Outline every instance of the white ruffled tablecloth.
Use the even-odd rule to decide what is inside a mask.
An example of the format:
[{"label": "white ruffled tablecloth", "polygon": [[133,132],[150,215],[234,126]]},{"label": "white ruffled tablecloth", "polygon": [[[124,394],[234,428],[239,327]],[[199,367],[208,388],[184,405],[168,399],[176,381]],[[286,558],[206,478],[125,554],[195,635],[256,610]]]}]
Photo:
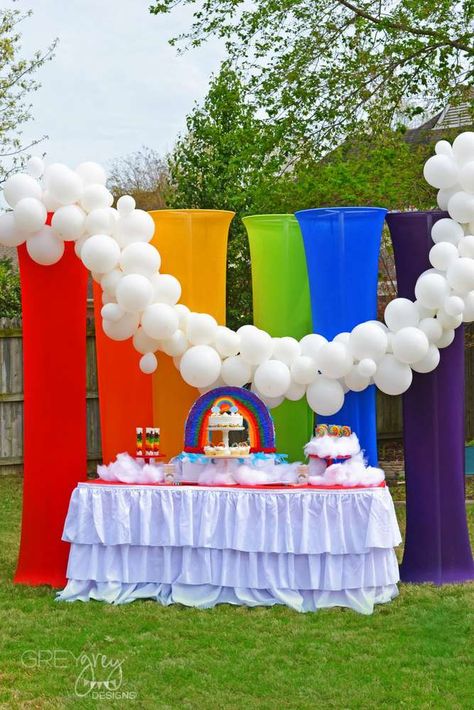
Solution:
[{"label": "white ruffled tablecloth", "polygon": [[223,602],[250,606],[284,604],[298,611],[314,611],[322,607],[345,606],[366,614],[372,613],[374,604],[388,602],[397,595],[398,566],[394,550],[401,540],[392,500],[387,487],[343,490],[209,488],[114,484],[79,483],[72,495],[62,538],[71,543],[67,573],[68,583],[57,599],[67,601],[96,599],[113,603],[125,603],[141,598],[153,599],[165,605],[177,603],[204,608]]}]

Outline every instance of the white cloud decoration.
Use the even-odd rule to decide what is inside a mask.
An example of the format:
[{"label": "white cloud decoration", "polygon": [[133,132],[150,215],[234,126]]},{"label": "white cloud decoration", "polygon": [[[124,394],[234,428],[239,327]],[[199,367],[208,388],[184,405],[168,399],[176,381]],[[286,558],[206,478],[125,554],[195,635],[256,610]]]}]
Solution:
[{"label": "white cloud decoration", "polygon": [[[122,196],[114,209],[112,195],[106,187],[106,172],[94,162],[81,163],[74,171],[59,162],[45,167],[40,158],[31,158],[24,173],[12,175],[5,183],[3,195],[11,209],[0,216],[0,243],[13,247],[24,243],[32,259],[43,265],[54,264],[62,258],[65,240],[75,242],[75,251],[103,289],[102,327],[110,339],[125,340],[131,337],[137,353],[137,366],[149,375],[159,366],[156,352],[171,355],[185,382],[204,391],[222,384],[242,386],[247,383],[272,408],[287,398],[294,400],[304,397],[317,414],[332,415],[341,409],[347,390],[361,391],[373,383],[386,394],[395,395],[405,392],[412,382],[413,372],[427,373],[438,367],[441,349],[452,343],[456,327],[474,321],[474,131],[458,135],[451,146],[446,140],[436,143],[435,154],[425,163],[424,176],[428,183],[438,189],[437,205],[451,216],[436,223],[432,230],[431,268],[419,276],[415,287],[416,301],[396,297],[385,309],[385,323],[372,321],[356,326],[351,333],[340,333],[331,343],[317,333],[304,336],[299,342],[293,338],[276,338],[250,324],[235,332],[217,323],[211,315],[192,312],[180,302],[181,286],[176,277],[161,272],[161,255],[150,242],[154,233],[154,222],[148,213],[136,208],[132,196]],[[46,212],[55,212],[50,227],[45,224]]]}]

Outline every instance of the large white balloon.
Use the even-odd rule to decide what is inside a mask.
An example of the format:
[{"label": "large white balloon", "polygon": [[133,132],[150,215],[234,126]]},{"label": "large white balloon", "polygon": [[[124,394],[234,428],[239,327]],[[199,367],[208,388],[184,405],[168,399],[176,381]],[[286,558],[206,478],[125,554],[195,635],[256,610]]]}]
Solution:
[{"label": "large white balloon", "polygon": [[240,338],[234,331],[224,326],[218,326],[213,345],[221,356],[222,357],[229,357],[237,354],[240,349]]},{"label": "large white balloon", "polygon": [[324,344],[328,342],[326,338],[318,334],[312,333],[303,337],[300,341],[301,355],[307,356],[311,358],[315,361],[317,358],[317,354],[319,350]]},{"label": "large white balloon", "polygon": [[431,237],[434,243],[448,242],[456,245],[463,236],[464,233],[461,225],[453,219],[443,218],[436,221],[431,230]]},{"label": "large white balloon", "polygon": [[457,182],[458,174],[456,163],[453,159],[446,155],[435,155],[428,159],[424,166],[423,173],[426,181],[431,185],[437,188],[449,188]]},{"label": "large white balloon", "polygon": [[10,247],[15,247],[25,242],[25,241],[30,235],[19,230],[16,224],[13,212],[8,212],[0,215],[0,244]]},{"label": "large white balloon", "polygon": [[109,208],[113,203],[113,196],[104,185],[96,184],[92,184],[85,187],[80,202],[82,208],[88,213],[98,209]]},{"label": "large white balloon", "polygon": [[105,185],[107,180],[107,176],[105,171],[101,165],[95,162],[87,161],[78,165],[75,171],[80,177],[85,185],[96,184]]},{"label": "large white balloon", "polygon": [[340,342],[331,342],[323,344],[318,353],[316,363],[318,368],[323,375],[336,379],[343,377],[350,372],[353,364],[353,357],[347,346]]},{"label": "large white balloon", "polygon": [[344,381],[345,384],[349,390],[357,392],[365,390],[369,386],[370,382],[370,377],[365,376],[360,373],[359,366],[357,365],[345,376]]},{"label": "large white balloon", "polygon": [[67,205],[59,208],[54,214],[52,218],[51,225],[53,230],[58,237],[66,241],[74,241],[80,238],[85,233],[86,217],[85,212],[77,205]]},{"label": "large white balloon", "polygon": [[444,271],[449,267],[450,263],[459,257],[458,250],[454,244],[449,242],[439,242],[432,247],[429,253],[429,258],[430,262],[434,268],[439,270]]},{"label": "large white balloon", "polygon": [[153,296],[153,288],[150,280],[140,274],[125,274],[116,287],[116,296],[118,304],[127,312],[138,312],[143,310],[151,303]]},{"label": "large white balloon", "polygon": [[30,233],[38,231],[44,226],[46,222],[47,212],[45,207],[41,200],[26,197],[19,200],[16,204],[13,211],[16,225],[19,231]]},{"label": "large white balloon", "polygon": [[429,342],[427,337],[421,329],[414,327],[405,327],[395,333],[392,342],[393,353],[395,357],[403,363],[410,364],[418,361],[425,357],[429,349]]},{"label": "large white balloon", "polygon": [[284,394],[285,398],[291,401],[297,401],[301,399],[305,395],[306,391],[306,386],[292,381],[289,387]]},{"label": "large white balloon", "polygon": [[446,277],[449,284],[454,290],[460,293],[467,293],[474,289],[474,260],[467,257],[461,257],[451,263],[447,271]]},{"label": "large white balloon", "polygon": [[474,132],[470,131],[466,131],[459,134],[455,139],[452,146],[454,155],[460,165],[461,165],[474,159]]},{"label": "large white balloon", "polygon": [[56,163],[47,167],[45,173],[45,182],[47,189],[51,196],[63,205],[74,203],[80,200],[83,194],[83,182],[79,175],[63,164]]},{"label": "large white balloon", "polygon": [[159,349],[160,345],[160,341],[149,337],[143,328],[144,327],[139,327],[136,331],[133,336],[133,345],[136,351],[144,355],[147,353],[154,353]]},{"label": "large white balloon", "polygon": [[191,347],[182,357],[180,364],[180,371],[183,378],[186,383],[194,387],[203,388],[208,386],[214,382],[220,376],[221,370],[221,359],[217,352],[211,347],[207,345],[199,345]]},{"label": "large white balloon", "polygon": [[465,223],[470,222],[474,217],[474,195],[471,194],[464,191],[458,191],[449,199],[448,206],[448,211],[452,219],[456,220],[456,222]]},{"label": "large white balloon", "polygon": [[125,340],[133,336],[139,325],[139,318],[138,314],[126,313],[117,321],[113,321],[103,318],[102,325],[104,331],[107,336],[114,340],[121,341]]},{"label": "large white balloon", "polygon": [[[162,302],[171,305],[176,305],[181,296],[181,284],[174,276],[167,274],[156,274],[152,276],[151,280],[154,290],[154,295],[153,300],[157,302]],[[149,244],[143,243],[139,243],[145,246],[150,246]]]},{"label": "large white balloon", "polygon": [[39,264],[47,266],[55,264],[62,258],[64,251],[64,242],[55,236],[50,226],[44,226],[40,231],[28,237],[26,244],[27,252],[32,259]]},{"label": "large white balloon", "polygon": [[440,356],[439,349],[435,345],[431,344],[427,353],[422,359],[415,363],[412,363],[411,367],[413,371],[420,373],[427,373],[433,371],[438,365],[440,361]]},{"label": "large white balloon", "polygon": [[139,242],[128,245],[123,250],[120,259],[120,266],[125,273],[134,273],[141,274],[145,276],[151,276],[161,267],[161,258],[157,249],[151,244],[144,242]]},{"label": "large white balloon", "polygon": [[86,215],[85,228],[89,235],[100,233],[109,235],[113,235],[115,233],[118,217],[117,211],[111,207],[102,207],[92,210]]},{"label": "large white balloon", "polygon": [[250,365],[258,365],[271,357],[273,350],[273,342],[271,336],[263,330],[254,328],[246,330],[240,329],[239,331],[241,343],[240,350],[241,355]]},{"label": "large white balloon", "polygon": [[454,317],[462,315],[464,308],[464,301],[460,296],[452,295],[448,296],[443,305],[443,309],[447,315]]},{"label": "large white balloon", "polygon": [[462,166],[459,172],[459,182],[462,188],[467,192],[474,193],[474,160],[471,160]]},{"label": "large white balloon", "polygon": [[397,298],[393,300],[386,306],[384,314],[384,319],[389,329],[395,332],[402,328],[410,326],[415,326],[418,324],[420,316],[416,305],[408,299],[404,298]]},{"label": "large white balloon", "polygon": [[41,200],[42,194],[42,190],[40,184],[30,175],[19,173],[7,178],[3,187],[3,195],[5,200],[10,207],[14,208],[17,203],[22,199],[27,198],[33,198]]},{"label": "large white balloon", "polygon": [[412,380],[412,371],[409,365],[401,362],[393,354],[387,354],[378,365],[377,370],[374,376],[374,381],[377,387],[383,392],[389,395],[398,395],[403,393],[410,387]]},{"label": "large white balloon", "polygon": [[253,380],[258,390],[266,397],[278,397],[284,395],[291,383],[291,378],[288,366],[284,363],[278,360],[267,360],[258,366],[254,374]]},{"label": "large white balloon", "polygon": [[172,357],[179,357],[183,355],[189,347],[189,343],[183,331],[178,328],[169,339],[161,341],[160,349],[166,354]]},{"label": "large white balloon", "polygon": [[350,337],[350,348],[355,359],[361,360],[365,358],[369,358],[376,361],[380,360],[386,352],[387,344],[387,336],[385,331],[378,325],[374,323],[368,322],[357,325],[352,331]]},{"label": "large white balloon", "polygon": [[474,235],[469,234],[460,239],[458,243],[458,250],[459,256],[466,257],[470,257],[468,258],[474,259]]},{"label": "large white balloon", "polygon": [[177,329],[179,324],[178,317],[174,309],[167,304],[159,304],[153,303],[146,307],[143,313],[141,320],[142,325],[146,333],[152,338],[159,340],[165,340],[171,338]]},{"label": "large white balloon", "polygon": [[443,330],[443,335],[432,344],[436,345],[440,349],[448,347],[453,342],[455,335],[454,329],[447,330]]},{"label": "large white balloon", "polygon": [[306,396],[309,405],[314,412],[323,416],[330,416],[338,412],[344,404],[344,391],[342,386],[338,380],[333,380],[319,375],[312,384],[308,387]]},{"label": "large white balloon", "polygon": [[86,267],[92,271],[96,271],[104,274],[115,268],[118,264],[120,256],[120,248],[117,243],[111,236],[98,234],[90,237],[84,242],[81,251],[81,258]]},{"label": "large white balloon", "polygon": [[223,361],[222,365],[221,376],[226,385],[238,387],[242,387],[251,381],[252,374],[252,370],[250,365],[238,355],[229,357]]},{"label": "large white balloon", "polygon": [[424,332],[429,341],[432,343],[441,337],[443,331],[443,327],[437,318],[429,317],[421,320],[419,324],[420,330]]},{"label": "large white balloon", "polygon": [[449,294],[450,289],[447,280],[443,275],[435,273],[429,273],[427,274],[422,274],[418,279],[415,286],[415,295],[420,304],[429,308],[440,308]]},{"label": "large white balloon", "polygon": [[142,210],[135,210],[125,214],[122,211],[117,226],[117,236],[119,240],[124,246],[139,241],[148,242],[152,239],[155,229],[154,221],[148,213]]},{"label": "large white balloon", "polygon": [[295,383],[303,385],[308,385],[314,380],[317,375],[317,367],[314,359],[306,355],[301,355],[293,360],[290,369],[292,379]]},{"label": "large white balloon", "polygon": [[206,345],[212,343],[215,339],[218,326],[216,321],[210,314],[196,313],[190,313],[187,318],[186,325],[186,337],[192,345]]},{"label": "large white balloon", "polygon": [[284,363],[289,367],[297,356],[301,353],[300,343],[293,337],[273,338],[273,358]]}]

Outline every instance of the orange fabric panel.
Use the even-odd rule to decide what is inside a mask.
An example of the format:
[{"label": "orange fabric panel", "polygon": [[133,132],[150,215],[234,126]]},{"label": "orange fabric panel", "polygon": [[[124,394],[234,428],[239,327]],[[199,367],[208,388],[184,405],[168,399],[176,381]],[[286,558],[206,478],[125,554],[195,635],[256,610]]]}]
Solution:
[{"label": "orange fabric panel", "polygon": [[[207,210],[161,210],[150,212],[156,227],[152,242],[160,252],[162,260],[161,272],[171,274],[181,281],[182,291],[181,301],[193,311],[209,313],[221,324],[225,324],[226,294],[226,268],[228,232],[234,213],[229,211]],[[153,376],[153,403],[154,425],[161,428],[161,447],[168,456],[174,456],[183,450],[184,425],[189,409],[199,394],[198,390],[184,383],[171,358],[160,352],[158,369]]]},{"label": "orange fabric panel", "polygon": [[104,463],[108,463],[116,458],[117,454],[125,451],[134,456],[136,448],[136,427],[152,426],[153,419],[152,390],[150,377],[142,373],[139,368],[140,354],[134,350],[131,339],[124,341],[115,341],[106,336],[101,326],[102,291],[101,286],[94,282],[94,302],[98,382],[102,449],[102,456]]}]

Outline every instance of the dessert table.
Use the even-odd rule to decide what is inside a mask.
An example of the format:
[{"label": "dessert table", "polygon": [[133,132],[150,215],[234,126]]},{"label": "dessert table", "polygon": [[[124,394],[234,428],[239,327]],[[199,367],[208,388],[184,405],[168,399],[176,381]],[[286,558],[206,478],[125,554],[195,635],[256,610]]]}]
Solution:
[{"label": "dessert table", "polygon": [[279,487],[254,488],[181,485],[134,485],[93,481],[78,484],[72,495],[62,538],[71,544],[66,587],[58,596],[58,600],[70,601],[95,599],[118,604],[140,599],[153,599],[165,605],[176,603],[205,608],[224,603],[252,606],[284,604],[300,612],[335,606],[349,607],[361,613],[371,614],[374,604],[388,602],[398,594],[398,566],[394,550],[401,540],[392,500],[387,487],[340,489],[326,489]]}]

